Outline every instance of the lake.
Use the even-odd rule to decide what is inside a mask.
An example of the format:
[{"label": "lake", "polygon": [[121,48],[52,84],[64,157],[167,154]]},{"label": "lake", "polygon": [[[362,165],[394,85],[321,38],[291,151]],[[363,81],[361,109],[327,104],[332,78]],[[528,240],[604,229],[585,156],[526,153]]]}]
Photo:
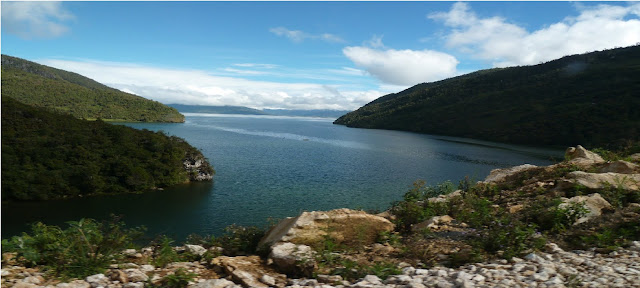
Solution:
[{"label": "lake", "polygon": [[89,197],[56,201],[2,204],[2,237],[6,238],[28,229],[28,223],[36,221],[59,225],[67,221],[89,218],[106,219],[112,213],[124,216],[124,221],[130,226],[145,225],[149,235],[166,234],[179,241],[191,233],[219,235],[230,224],[265,226],[268,220],[294,216],[303,211],[324,210],[342,208],[386,210],[393,201],[399,200],[415,181],[421,179],[432,185],[448,180],[455,183],[467,176],[478,181],[484,179],[492,169],[524,164],[547,165],[562,158],[563,150],[501,144],[468,139],[383,130],[354,129],[332,124],[333,119],[321,118],[202,114],[186,114],[186,123],[123,123],[134,128],[158,131],[184,138],[192,145],[200,149],[211,162],[216,170],[213,183],[186,184],[143,194]]}]

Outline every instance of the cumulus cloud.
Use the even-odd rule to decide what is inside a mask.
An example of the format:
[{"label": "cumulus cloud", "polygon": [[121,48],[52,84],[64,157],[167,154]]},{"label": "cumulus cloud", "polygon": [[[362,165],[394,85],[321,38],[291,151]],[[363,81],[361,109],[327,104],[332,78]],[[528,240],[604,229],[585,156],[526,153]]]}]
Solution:
[{"label": "cumulus cloud", "polygon": [[427,50],[398,50],[390,49],[380,50],[367,47],[358,46],[356,47],[345,47],[343,50],[344,55],[354,62],[355,65],[364,69],[370,74],[385,83],[397,85],[413,85],[421,83],[439,80],[456,75],[456,67],[459,62],[456,58],[451,55],[437,51]]},{"label": "cumulus cloud", "polygon": [[63,8],[61,2],[10,2],[2,1],[1,6],[2,10],[1,17],[2,30],[7,33],[16,35],[24,39],[41,38],[53,38],[58,37],[68,32],[70,30],[63,22],[75,19],[74,15]]},{"label": "cumulus cloud", "polygon": [[300,43],[307,39],[314,39],[321,40],[327,42],[337,43],[341,43],[346,42],[338,36],[331,34],[327,33],[319,34],[312,34],[308,33],[298,30],[291,30],[284,27],[277,27],[269,29],[270,32],[276,35],[285,37],[289,39],[294,42]]},{"label": "cumulus cloud", "polygon": [[633,45],[640,42],[640,4],[635,3],[624,6],[619,6],[604,4],[589,6],[576,5],[579,12],[578,17],[567,17],[560,22],[551,24],[535,31],[529,31],[500,17],[481,18],[476,15],[466,3],[455,3],[449,11],[430,14],[428,18],[439,21],[452,28],[446,37],[447,46],[460,49],[463,53],[470,53],[476,57],[482,59],[492,61],[494,66],[501,67],[517,65],[529,65],[556,59],[566,55],[582,53],[599,50]]},{"label": "cumulus cloud", "polygon": [[153,67],[124,63],[89,61],[49,60],[37,61],[42,64],[78,73],[115,88],[168,104],[172,103],[202,105],[233,105],[257,108],[294,109],[322,109],[353,110],[387,93],[386,91],[349,89],[340,85],[326,85],[310,83],[286,83],[251,80],[240,78],[216,76],[201,70],[190,70]]}]

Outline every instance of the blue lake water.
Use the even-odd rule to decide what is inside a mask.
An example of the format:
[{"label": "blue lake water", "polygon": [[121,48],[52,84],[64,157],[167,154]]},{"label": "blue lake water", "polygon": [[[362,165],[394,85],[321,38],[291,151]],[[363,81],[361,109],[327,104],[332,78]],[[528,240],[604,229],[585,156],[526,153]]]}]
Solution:
[{"label": "blue lake water", "polygon": [[510,145],[467,139],[382,130],[355,129],[331,124],[334,119],[322,118],[196,114],[186,114],[186,122],[177,124],[133,123],[123,124],[140,129],[159,130],[185,139],[192,145],[200,149],[213,165],[217,172],[212,183],[200,183],[188,184],[143,194],[91,197],[43,202],[2,204],[2,238],[27,230],[27,224],[36,221],[59,225],[67,221],[89,218],[105,219],[112,213],[123,216],[128,225],[145,225],[150,235],[165,234],[181,240],[189,234],[220,234],[227,225],[266,225],[269,218],[277,219],[296,215],[302,211],[327,210],[342,207],[384,210],[395,200],[399,200],[415,181],[421,179],[432,185],[449,179],[455,183],[466,176],[479,180],[484,179],[492,169],[524,164],[547,165],[562,157],[562,150]]}]

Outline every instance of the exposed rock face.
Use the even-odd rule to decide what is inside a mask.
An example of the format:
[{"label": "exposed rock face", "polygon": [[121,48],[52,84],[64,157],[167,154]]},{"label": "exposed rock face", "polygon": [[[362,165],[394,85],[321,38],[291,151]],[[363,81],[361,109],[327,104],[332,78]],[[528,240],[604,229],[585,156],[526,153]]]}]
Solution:
[{"label": "exposed rock face", "polygon": [[211,181],[213,178],[213,173],[209,171],[211,170],[208,161],[201,155],[194,156],[190,156],[183,160],[183,165],[184,169],[190,172],[190,181]]},{"label": "exposed rock face", "polygon": [[[284,219],[270,230],[261,241],[259,245],[269,245],[271,249],[269,259],[282,271],[291,275],[310,276],[316,264],[311,246],[322,244],[327,236],[336,242],[350,246],[356,245],[361,246],[374,243],[378,235],[383,231],[392,232],[395,226],[387,219],[361,211],[346,209],[338,209],[324,212],[304,212],[297,217]],[[359,243],[351,243],[355,240]]]},{"label": "exposed rock face", "polygon": [[617,161],[606,163],[600,168],[599,172],[604,173],[610,172],[614,173],[625,174],[631,174],[640,172],[640,166],[626,161],[620,160],[618,161]]},{"label": "exposed rock face", "polygon": [[602,157],[597,154],[593,152],[589,151],[580,145],[577,145],[577,147],[570,147],[566,150],[565,154],[565,158],[569,160],[568,162],[575,165],[582,166],[590,166],[590,165],[603,163],[606,161]]},{"label": "exposed rock face", "polygon": [[[271,268],[265,265],[259,256],[242,256],[232,257],[222,256],[215,258],[212,262],[212,264],[223,268],[226,273],[232,276],[235,281],[240,283],[246,287],[267,288],[271,286],[276,287],[284,287],[286,283],[286,276],[275,271]],[[274,285],[265,284],[262,280],[272,283]]]},{"label": "exposed rock face", "polygon": [[364,241],[361,245],[366,245],[375,242],[377,236],[380,232],[393,230],[394,226],[390,221],[382,217],[369,214],[363,211],[359,211],[347,209],[338,209],[325,212],[320,211],[316,212],[304,212],[297,217],[284,219],[269,231],[266,236],[262,239],[259,245],[270,244],[281,242],[290,242],[300,244],[313,244],[323,241],[323,237],[327,235],[340,242],[350,239],[354,239],[355,234],[361,235],[360,239]]},{"label": "exposed rock face", "polygon": [[462,190],[457,190],[453,192],[452,193],[440,195],[436,197],[429,198],[428,201],[431,202],[436,203],[449,201],[451,198],[462,195]]},{"label": "exposed rock face", "polygon": [[282,243],[278,243],[271,247],[271,251],[269,258],[278,268],[281,271],[290,275],[296,275],[310,277],[316,267],[316,263],[314,259],[315,253],[308,245],[299,245],[288,242],[284,242]]},{"label": "exposed rock face", "polygon": [[612,187],[615,189],[632,190],[638,190],[640,183],[640,174],[622,174],[609,172],[607,173],[591,173],[580,171],[575,171],[568,174],[567,175],[566,179],[559,181],[559,189],[565,189],[568,187],[572,187],[576,185],[581,185],[590,189],[600,189]]},{"label": "exposed rock face", "polygon": [[493,169],[483,182],[487,183],[491,183],[502,182],[507,180],[514,175],[523,171],[532,169],[538,166],[527,164],[522,165],[508,168],[498,169]]},{"label": "exposed rock face", "polygon": [[600,216],[605,211],[614,210],[610,203],[603,198],[598,193],[594,193],[587,196],[576,196],[569,199],[564,199],[564,203],[560,204],[560,207],[566,207],[570,204],[577,203],[582,203],[588,211],[587,215],[581,218],[577,219],[574,224],[578,224],[586,222],[590,220],[595,217]]}]

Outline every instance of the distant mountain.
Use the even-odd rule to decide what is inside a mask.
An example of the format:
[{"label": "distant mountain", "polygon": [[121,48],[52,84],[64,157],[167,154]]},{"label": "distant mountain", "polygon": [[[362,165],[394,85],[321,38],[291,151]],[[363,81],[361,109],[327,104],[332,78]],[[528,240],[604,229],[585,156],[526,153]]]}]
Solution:
[{"label": "distant mountain", "polygon": [[264,109],[260,110],[242,106],[215,106],[195,105],[173,104],[166,104],[169,106],[174,108],[183,113],[199,113],[222,114],[260,115],[287,116],[310,117],[316,117],[337,118],[350,111],[344,110],[333,110],[325,109],[303,110],[275,109]]},{"label": "distant mountain", "polygon": [[333,123],[355,127],[399,130],[474,138],[502,142],[536,145],[554,145],[573,146],[577,144],[614,148],[629,142],[640,141],[640,45],[630,47],[570,56],[538,65],[484,70],[436,82],[419,84],[403,91],[381,97],[352,112],[341,117]]},{"label": "distant mountain", "polygon": [[302,110],[275,109],[263,109],[263,111],[271,115],[286,116],[312,117],[335,118],[337,118],[350,111],[344,110],[334,110],[324,109]]},{"label": "distant mountain", "polygon": [[268,114],[260,110],[255,109],[241,106],[216,106],[194,105],[172,104],[168,104],[168,106],[172,107],[183,113],[198,113],[221,114],[231,114],[254,115],[265,115]]},{"label": "distant mountain", "polygon": [[46,108],[73,115],[77,118],[127,121],[138,122],[184,122],[184,117],[175,109],[145,98],[108,87],[93,80],[78,74],[42,65],[22,59],[5,55],[1,55],[1,61],[2,97],[10,97],[26,104]]}]

